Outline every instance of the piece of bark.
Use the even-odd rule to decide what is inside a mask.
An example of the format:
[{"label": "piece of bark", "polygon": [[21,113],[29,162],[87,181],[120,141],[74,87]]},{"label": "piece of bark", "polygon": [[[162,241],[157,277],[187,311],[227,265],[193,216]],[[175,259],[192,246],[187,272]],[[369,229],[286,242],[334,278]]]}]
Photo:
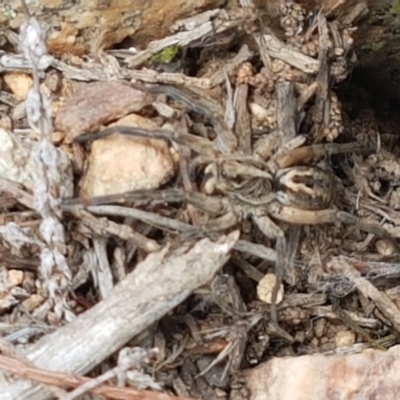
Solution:
[{"label": "piece of bark", "polygon": [[251,393],[249,400],[302,400],[345,399],[351,400],[362,399],[397,399],[400,388],[400,383],[398,379],[398,371],[400,367],[400,346],[394,346],[386,352],[378,350],[367,350],[362,353],[349,356],[335,356],[311,355],[296,357],[275,358],[253,369],[246,372],[247,385]]},{"label": "piece of bark", "polygon": [[70,142],[81,134],[87,133],[99,129],[102,125],[123,117],[130,113],[139,111],[144,107],[151,104],[154,99],[151,95],[142,91],[134,89],[123,83],[116,81],[103,82],[81,83],[77,84],[73,94],[60,109],[55,118],[55,127],[66,134],[66,140]]},{"label": "piece of bark", "polygon": [[296,122],[297,122],[296,113],[297,104],[294,93],[294,87],[293,83],[289,82],[282,82],[277,84],[276,90],[277,92],[277,120],[278,128],[280,132],[284,132],[285,143],[286,143],[293,139],[297,135]]},{"label": "piece of bark", "polygon": [[[123,346],[136,335],[161,318],[188,297],[194,290],[210,281],[229,258],[231,250],[238,239],[240,233],[236,231],[227,236],[223,236],[216,242],[212,242],[208,239],[203,239],[195,243],[187,243],[174,250],[167,246],[159,252],[150,255],[110,293],[109,297],[78,317],[76,320],[39,340],[24,353],[24,357],[37,367],[55,371],[85,374]],[[0,375],[0,391],[2,400],[24,399],[41,400],[50,398],[51,394],[45,387],[28,381],[9,382]]]},{"label": "piece of bark", "polygon": [[237,118],[235,126],[235,132],[238,138],[239,144],[239,148],[243,153],[247,155],[251,154],[252,145],[251,144],[251,138],[252,134],[251,127],[251,121],[249,111],[248,101],[249,87],[247,84],[241,84],[236,88],[235,97],[235,107]]}]

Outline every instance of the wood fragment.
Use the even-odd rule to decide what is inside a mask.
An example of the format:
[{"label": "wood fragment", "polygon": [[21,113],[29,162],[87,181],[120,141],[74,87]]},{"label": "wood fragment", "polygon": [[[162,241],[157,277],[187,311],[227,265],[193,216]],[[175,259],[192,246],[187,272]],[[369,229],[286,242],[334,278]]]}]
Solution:
[{"label": "wood fragment", "polygon": [[124,240],[131,240],[140,248],[148,252],[158,251],[160,247],[156,241],[147,238],[135,231],[129,226],[119,224],[104,218],[103,219],[95,217],[88,212],[71,207],[64,209],[70,212],[76,217],[81,220],[83,224],[88,226],[92,231],[101,236],[105,234],[112,235],[122,238]]},{"label": "wood fragment", "polygon": [[303,90],[297,100],[297,111],[298,113],[302,112],[304,108],[307,103],[315,94],[318,89],[320,83],[316,82],[312,82],[307,88]]},{"label": "wood fragment", "polygon": [[[252,34],[254,40],[257,44],[259,51],[261,59],[263,62],[265,67],[269,70],[270,68],[271,63],[271,59],[268,51],[266,45],[263,34],[262,32],[257,31]],[[252,12],[253,12],[256,17],[257,14],[256,7],[253,1],[254,0],[239,0],[240,4],[243,9],[248,9]]]},{"label": "wood fragment", "polygon": [[93,243],[96,256],[96,266],[92,273],[98,283],[99,288],[99,292],[102,298],[106,298],[110,293],[113,287],[113,278],[112,273],[108,259],[107,254],[107,238],[94,238]]},{"label": "wood fragment", "polygon": [[293,83],[289,82],[281,82],[283,83],[278,83],[276,88],[277,94],[277,122],[279,131],[284,133],[284,140],[282,145],[284,145],[291,140],[294,139],[297,134],[297,104],[294,93],[294,87]]},{"label": "wood fragment", "polygon": [[239,20],[228,20],[225,10],[220,10],[218,19],[215,15],[212,20],[207,20],[192,29],[186,31],[182,31],[162,39],[153,41],[148,44],[147,48],[130,57],[127,61],[130,68],[134,69],[141,65],[153,56],[168,47],[173,46],[185,47],[199,40],[203,40],[209,36],[212,36],[232,29],[240,25],[241,21]]},{"label": "wood fragment", "polygon": [[323,137],[324,133],[323,132],[325,126],[328,126],[329,120],[330,103],[329,102],[329,73],[328,66],[329,36],[326,19],[321,15],[318,16],[318,25],[320,34],[319,41],[319,55],[320,69],[317,77],[318,89],[316,95],[313,119],[315,124],[314,129],[314,135],[317,141],[320,141]]},{"label": "wood fragment", "polygon": [[248,99],[249,87],[245,84],[240,84],[236,89],[234,99],[236,112],[237,118],[236,116],[235,132],[239,142],[239,148],[242,153],[248,155],[252,154],[252,134],[250,116],[247,105],[248,103]]},{"label": "wood fragment", "polygon": [[[166,84],[203,89],[210,89],[223,83],[225,78],[225,74],[231,77],[239,65],[244,62],[249,60],[254,54],[247,45],[243,45],[239,51],[222,69],[217,71],[210,77],[192,77],[181,73],[161,72],[146,68],[139,70],[129,70],[127,76],[132,82],[140,81],[146,83],[151,83],[155,84],[159,83]],[[64,72],[68,75],[68,67],[65,66]]]},{"label": "wood fragment", "polygon": [[33,200],[33,196],[29,193],[24,190],[19,184],[4,179],[0,179],[0,192],[8,193],[14,197],[17,201],[26,207],[30,209],[34,209]]},{"label": "wood fragment", "polygon": [[[342,311],[349,316],[352,320],[360,326],[370,329],[377,329],[380,323],[377,319],[373,318],[360,317],[357,313],[344,310]],[[332,306],[324,306],[312,307],[310,310],[311,315],[330,319],[335,320],[340,320],[339,316],[333,310]]]},{"label": "wood fragment", "polygon": [[286,45],[271,33],[263,35],[266,45],[267,50],[269,55],[273,58],[279,59],[292,66],[306,73],[311,75],[315,74],[319,71],[320,67],[319,61],[312,58]]}]

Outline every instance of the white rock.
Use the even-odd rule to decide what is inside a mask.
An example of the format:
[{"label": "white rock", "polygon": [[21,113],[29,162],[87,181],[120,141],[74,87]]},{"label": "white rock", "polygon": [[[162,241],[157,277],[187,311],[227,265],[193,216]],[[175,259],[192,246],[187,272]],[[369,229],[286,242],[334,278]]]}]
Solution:
[{"label": "white rock", "polygon": [[[257,289],[257,294],[259,299],[264,302],[268,304],[272,304],[272,294],[276,284],[277,278],[275,274],[269,273],[262,278],[258,284]],[[275,304],[279,304],[283,299],[284,289],[281,283],[277,292]]]},{"label": "white rock", "polygon": [[[133,190],[156,189],[169,180],[175,174],[175,163],[169,146],[165,141],[147,138],[125,136],[116,134],[93,142],[88,160],[88,167],[81,181],[80,192],[80,197],[85,198],[105,195],[118,194]],[[153,122],[137,115],[130,115],[120,120],[117,124],[134,126],[153,129],[158,128]]]}]

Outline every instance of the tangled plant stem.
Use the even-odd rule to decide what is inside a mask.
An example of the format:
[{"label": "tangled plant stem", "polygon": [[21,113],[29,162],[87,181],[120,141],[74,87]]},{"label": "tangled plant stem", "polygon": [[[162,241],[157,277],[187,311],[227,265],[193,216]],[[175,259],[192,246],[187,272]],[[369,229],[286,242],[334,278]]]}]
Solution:
[{"label": "tangled plant stem", "polygon": [[40,231],[46,245],[41,250],[41,266],[40,271],[44,280],[49,296],[48,300],[53,307],[58,319],[64,318],[68,320],[74,319],[74,315],[67,304],[67,297],[71,279],[71,273],[64,255],[65,251],[65,245],[64,228],[60,221],[61,214],[59,206],[59,200],[53,196],[53,189],[56,185],[52,178],[57,174],[58,169],[57,150],[48,139],[52,131],[51,110],[50,99],[40,90],[40,75],[39,64],[41,57],[46,56],[47,52],[44,32],[35,18],[29,15],[26,4],[24,4],[26,19],[20,29],[20,43],[24,56],[32,63],[33,87],[29,92],[26,101],[26,109],[28,121],[31,128],[40,135],[40,139],[35,148],[35,152],[42,167],[42,180],[36,187],[34,193],[34,202],[36,210],[42,217]]}]

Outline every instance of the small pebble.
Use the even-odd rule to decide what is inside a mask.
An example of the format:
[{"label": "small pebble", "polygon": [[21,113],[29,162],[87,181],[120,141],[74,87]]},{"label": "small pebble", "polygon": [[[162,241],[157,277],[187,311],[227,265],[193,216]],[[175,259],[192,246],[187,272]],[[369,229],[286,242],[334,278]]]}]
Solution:
[{"label": "small pebble", "polygon": [[326,319],[325,318],[321,318],[317,320],[314,325],[314,333],[317,338],[321,338],[325,332],[326,323]]},{"label": "small pebble", "polygon": [[[276,284],[277,278],[275,274],[269,273],[264,276],[260,281],[257,287],[257,294],[259,299],[264,302],[268,304],[272,304],[272,294]],[[279,304],[283,299],[284,289],[281,283],[276,296],[276,304]]]},{"label": "small pebble", "polygon": [[355,333],[351,331],[340,331],[336,333],[335,338],[335,343],[337,347],[341,347],[350,346],[354,344],[355,342]]}]

